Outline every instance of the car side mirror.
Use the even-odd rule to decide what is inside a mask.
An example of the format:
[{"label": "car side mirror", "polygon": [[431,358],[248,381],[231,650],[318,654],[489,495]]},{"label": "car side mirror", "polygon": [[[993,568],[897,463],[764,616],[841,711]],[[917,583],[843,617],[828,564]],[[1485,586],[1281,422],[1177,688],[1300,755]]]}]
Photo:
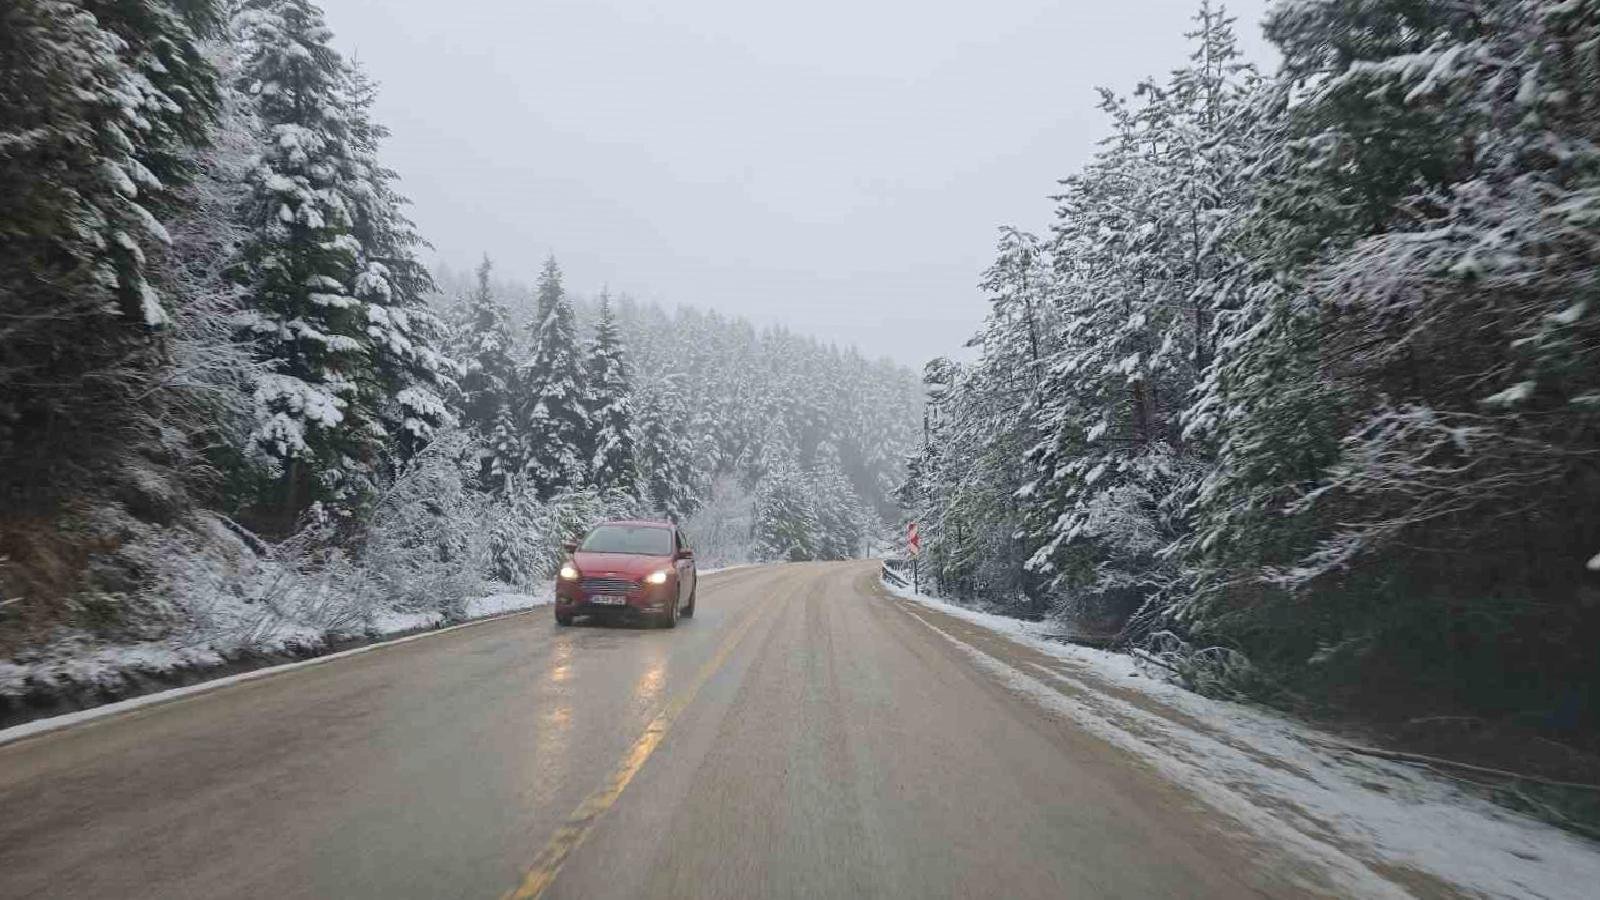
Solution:
[{"label": "car side mirror", "polygon": [[677,556],[680,559],[694,559],[694,552],[690,549],[685,548],[679,550]]},{"label": "car side mirror", "polygon": [[564,541],[561,546],[564,552],[570,554],[575,553],[578,545],[576,541]]}]

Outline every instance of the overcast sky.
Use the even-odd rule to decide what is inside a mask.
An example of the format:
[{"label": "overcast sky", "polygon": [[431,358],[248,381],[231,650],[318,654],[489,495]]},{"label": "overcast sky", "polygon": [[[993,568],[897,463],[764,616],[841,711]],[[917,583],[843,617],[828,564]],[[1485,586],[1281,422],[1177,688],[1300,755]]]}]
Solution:
[{"label": "overcast sky", "polygon": [[[415,204],[414,217],[436,249],[436,262],[467,269],[486,251],[505,275],[531,280],[546,253],[558,256],[573,290],[589,294],[602,286],[670,304],[695,304],[776,323],[918,366],[930,356],[955,352],[981,321],[985,305],[975,286],[1002,224],[1045,230],[1054,181],[1081,165],[1107,130],[1094,105],[1097,84],[1128,92],[1141,77],[1181,65],[1196,0],[821,0],[788,4],[727,0],[322,0],[339,48],[359,58],[383,87],[377,115],[394,131],[384,155]],[[1241,42],[1251,59],[1270,59],[1257,25],[1267,0],[1229,4],[1240,20]]]}]

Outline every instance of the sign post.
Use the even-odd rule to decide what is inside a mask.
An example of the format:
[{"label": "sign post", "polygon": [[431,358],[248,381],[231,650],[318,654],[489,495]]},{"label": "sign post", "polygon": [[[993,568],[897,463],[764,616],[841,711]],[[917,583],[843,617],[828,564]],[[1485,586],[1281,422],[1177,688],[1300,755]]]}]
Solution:
[{"label": "sign post", "polygon": [[913,593],[920,593],[919,568],[919,561],[921,546],[920,534],[917,522],[913,521],[908,524],[907,551],[912,558],[913,572]]}]

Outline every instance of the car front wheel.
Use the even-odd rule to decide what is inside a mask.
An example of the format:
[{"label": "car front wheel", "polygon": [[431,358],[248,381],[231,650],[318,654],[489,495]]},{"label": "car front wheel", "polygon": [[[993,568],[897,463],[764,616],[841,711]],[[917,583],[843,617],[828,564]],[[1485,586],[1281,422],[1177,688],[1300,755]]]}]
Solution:
[{"label": "car front wheel", "polygon": [[574,620],[574,615],[570,612],[557,611],[555,614],[555,619],[558,625],[563,627],[572,625]]}]

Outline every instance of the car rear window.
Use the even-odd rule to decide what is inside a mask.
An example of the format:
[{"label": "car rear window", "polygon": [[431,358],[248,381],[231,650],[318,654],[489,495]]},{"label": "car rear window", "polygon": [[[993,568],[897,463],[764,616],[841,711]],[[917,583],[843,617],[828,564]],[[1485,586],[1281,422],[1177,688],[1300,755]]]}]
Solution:
[{"label": "car rear window", "polygon": [[603,525],[595,528],[584,540],[579,549],[584,551],[665,556],[671,554],[671,531],[667,528],[644,525]]}]

